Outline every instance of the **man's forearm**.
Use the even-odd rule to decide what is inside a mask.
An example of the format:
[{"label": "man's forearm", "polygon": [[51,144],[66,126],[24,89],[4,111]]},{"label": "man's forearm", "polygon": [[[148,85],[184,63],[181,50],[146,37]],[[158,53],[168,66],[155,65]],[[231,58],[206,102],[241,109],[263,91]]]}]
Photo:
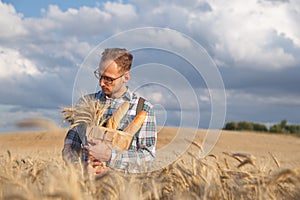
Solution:
[{"label": "man's forearm", "polygon": [[81,141],[78,135],[76,127],[72,129],[70,129],[67,134],[64,141],[64,147],[62,151],[62,155],[64,160],[67,162],[78,162],[79,160],[80,155],[81,151]]},{"label": "man's forearm", "polygon": [[79,162],[79,152],[77,152],[74,148],[73,150],[70,144],[65,144],[63,149],[62,151],[62,155],[63,159],[65,162],[69,162],[74,163]]}]

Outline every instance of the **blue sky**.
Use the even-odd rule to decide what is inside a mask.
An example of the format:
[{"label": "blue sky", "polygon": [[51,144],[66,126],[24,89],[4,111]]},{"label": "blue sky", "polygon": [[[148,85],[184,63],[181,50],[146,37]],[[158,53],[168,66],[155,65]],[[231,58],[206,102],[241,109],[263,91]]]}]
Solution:
[{"label": "blue sky", "polygon": [[[284,119],[293,124],[300,124],[300,76],[300,6],[297,0],[252,0],[246,1],[234,0],[226,1],[198,0],[182,1],[178,0],[152,1],[129,0],[125,1],[74,1],[40,1],[0,0],[0,7],[0,114],[0,132],[16,131],[15,122],[32,117],[41,117],[48,118],[58,123],[61,119],[60,110],[61,106],[70,106],[74,100],[74,88],[81,76],[86,73],[87,80],[82,79],[94,90],[98,89],[96,80],[89,76],[89,72],[96,66],[101,52],[96,49],[101,44],[105,44],[112,36],[121,35],[132,29],[142,29],[146,27],[167,28],[179,33],[176,37],[163,31],[146,31],[140,35],[133,34],[114,42],[115,45],[128,43],[124,47],[138,46],[146,43],[181,50],[182,54],[189,52],[190,58],[202,58],[198,52],[189,51],[189,41],[182,36],[186,36],[204,47],[222,78],[226,95],[226,113],[225,122],[243,120],[268,124],[277,123]],[[159,50],[145,49],[132,51],[135,57],[133,71],[151,82],[150,77],[169,82],[164,82],[164,88],[158,85],[144,88],[144,94],[155,104],[160,125],[179,126],[183,111],[191,116],[200,112],[200,128],[207,128],[210,124],[212,105],[212,94],[218,94],[219,88],[209,88],[203,74],[198,74],[182,55],[175,56]],[[186,92],[190,89],[185,88],[168,73],[171,68],[173,75],[186,78],[196,96],[195,101],[191,101],[190,97]],[[158,68],[145,74],[146,69],[138,71],[150,63],[161,64]],[[131,87],[137,87],[143,80],[133,77]],[[87,58],[95,48],[97,52],[90,62]],[[153,34],[158,36],[149,41]],[[204,62],[202,68],[209,67]],[[181,106],[180,100],[187,102]]]},{"label": "blue sky", "polygon": [[71,8],[77,9],[83,6],[96,7],[101,7],[101,3],[106,2],[104,1],[84,0],[86,1],[78,0],[45,0],[41,1],[29,0],[24,1],[16,0],[4,0],[1,2],[14,5],[15,8],[18,13],[22,13],[25,17],[41,17],[42,10],[47,10],[49,5],[56,5],[63,11],[65,11]]}]

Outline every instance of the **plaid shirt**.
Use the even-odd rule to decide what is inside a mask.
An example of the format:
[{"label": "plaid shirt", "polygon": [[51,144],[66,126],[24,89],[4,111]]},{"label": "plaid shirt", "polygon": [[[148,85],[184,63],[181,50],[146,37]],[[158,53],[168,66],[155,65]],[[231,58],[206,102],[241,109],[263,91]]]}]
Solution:
[{"label": "plaid shirt", "polygon": [[[127,171],[133,172],[146,170],[145,167],[147,167],[149,162],[153,161],[155,157],[155,149],[157,137],[156,124],[155,117],[152,105],[147,101],[144,102],[143,110],[147,111],[147,116],[139,132],[135,134],[129,150],[120,150],[112,149],[112,155],[111,160],[107,163],[110,167]],[[104,105],[109,105],[108,109],[105,110],[103,117],[107,119],[111,116],[120,105],[126,101],[130,102],[130,106],[128,111],[122,119],[119,125],[118,130],[123,130],[133,120],[136,115],[136,108],[138,103],[139,97],[135,93],[131,93],[128,88],[127,91],[124,95],[119,98],[112,99],[108,97],[100,91],[93,96],[95,96],[95,100],[99,102]],[[64,160],[74,162],[78,162],[80,153],[83,145],[87,141],[82,141],[79,136],[79,133],[83,131],[85,132],[85,127],[81,125],[69,130],[66,136],[64,143],[63,156]],[[82,160],[86,160],[85,152],[82,152]]]}]

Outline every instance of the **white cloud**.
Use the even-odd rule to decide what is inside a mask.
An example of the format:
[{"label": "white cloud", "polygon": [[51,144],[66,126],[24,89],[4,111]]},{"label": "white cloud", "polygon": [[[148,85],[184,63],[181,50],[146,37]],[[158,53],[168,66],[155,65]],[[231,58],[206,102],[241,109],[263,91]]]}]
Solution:
[{"label": "white cloud", "polygon": [[99,9],[98,8],[82,7],[78,9],[69,9],[65,12],[61,11],[58,6],[50,5],[47,12],[45,10],[45,19],[49,20],[54,23],[58,26],[56,31],[63,33],[67,35],[75,35],[78,37],[86,35],[90,35],[97,34],[101,33],[98,31],[103,31],[107,23],[112,17],[110,14]]},{"label": "white cloud", "polygon": [[161,102],[163,99],[163,95],[160,93],[156,92],[151,94],[154,102]]},{"label": "white cloud", "polygon": [[[256,70],[267,69],[271,73],[273,69],[283,70],[300,64],[300,26],[298,26],[300,19],[300,5],[298,0],[290,0],[285,3],[278,1],[274,2],[263,0],[251,0],[247,1],[233,0],[229,2],[225,0],[212,1],[200,0],[194,0],[186,2],[180,1],[137,1],[133,0],[128,3],[117,2],[107,2],[93,8],[84,6],[77,9],[73,8],[63,11],[60,7],[52,5],[42,11],[42,18],[26,18],[21,13],[17,13],[12,5],[0,2],[0,47],[0,74],[2,84],[5,84],[4,79],[9,81],[15,74],[26,75],[27,79],[19,82],[23,86],[31,89],[31,94],[40,93],[43,87],[51,90],[52,94],[60,93],[61,97],[68,91],[72,90],[72,82],[75,77],[77,67],[81,64],[92,48],[114,34],[133,28],[149,26],[168,27],[184,33],[206,47],[209,53],[219,65],[238,68],[251,68]],[[161,35],[151,42],[172,46],[179,49],[185,49],[189,45],[184,37],[172,37],[164,33],[154,33],[150,31],[146,34],[123,39],[132,40],[132,43],[146,41],[151,34]],[[250,96],[247,100],[258,103],[264,102],[265,98],[274,105],[285,104],[297,105],[296,98]],[[171,109],[179,105],[172,96],[161,99],[160,92],[152,97],[155,101],[166,101]],[[199,93],[197,97],[200,103],[206,104],[210,100],[208,93]],[[19,95],[13,95],[14,99],[21,98],[25,93],[18,84],[14,82],[12,90],[20,91]],[[229,103],[241,98],[247,98],[247,93],[238,93]],[[52,102],[59,98],[48,98],[47,103],[54,105],[62,102]],[[187,102],[182,109],[191,109],[194,105]],[[55,82],[55,88],[49,87],[49,82]],[[157,73],[158,78],[165,78],[166,75]],[[255,77],[249,77],[247,81],[256,81]],[[183,90],[179,97],[186,97]],[[171,85],[179,84],[170,80]],[[31,81],[30,77],[34,77],[34,85]],[[47,91],[44,91],[44,97],[47,98]],[[9,96],[4,100],[9,103]],[[64,85],[67,81],[71,81],[68,85]],[[35,84],[39,86],[36,92]]]},{"label": "white cloud", "polygon": [[297,56],[283,51],[285,50],[281,47],[273,48],[268,48],[269,46],[277,43],[277,41],[270,37],[270,33],[275,31],[279,34],[284,33],[286,37],[291,39],[298,48],[300,48],[298,30],[297,26],[291,26],[297,21],[289,15],[292,9],[293,11],[291,4],[271,5],[260,4],[255,0],[247,1],[247,2],[235,0],[223,5],[215,3],[213,7],[215,14],[215,22],[211,25],[213,26],[212,30],[217,37],[217,40],[215,48],[217,56],[227,55],[229,60],[233,60],[233,62],[239,66],[244,66],[253,68],[257,67],[258,68],[262,67],[271,69],[274,68],[283,68],[295,64]]},{"label": "white cloud", "polygon": [[[143,26],[165,26],[177,29],[179,31],[188,32],[192,33],[195,39],[205,39],[206,43],[212,46],[211,51],[218,63],[230,65],[233,63],[241,67],[248,67],[281,68],[293,65],[299,61],[294,53],[286,52],[282,47],[270,48],[268,47],[277,43],[276,38],[270,38],[270,33],[275,31],[278,35],[283,34],[294,43],[295,48],[300,48],[299,36],[300,32],[296,22],[299,20],[299,8],[293,0],[289,3],[273,4],[268,2],[252,0],[245,2],[235,0],[228,3],[221,1],[214,2],[198,1],[193,1],[186,5],[179,2],[169,1],[149,4],[145,2],[133,4],[125,4],[113,2],[107,2],[103,4],[103,8],[99,7],[92,8],[84,6],[77,9],[69,9],[64,12],[57,6],[50,5],[48,10],[44,10],[44,17],[39,19],[23,19],[21,15],[16,13],[13,7],[2,3],[1,8],[6,15],[7,21],[1,24],[15,24],[14,31],[0,32],[8,37],[10,32],[17,33],[27,33],[30,35],[34,34],[39,39],[50,42],[54,38],[60,42],[68,36],[78,41],[85,40],[87,46],[88,41],[92,41],[99,42],[114,33],[131,28]],[[170,38],[166,38],[165,43],[169,42],[176,43]]]},{"label": "white cloud", "polygon": [[126,19],[131,18],[135,18],[137,16],[135,11],[135,7],[134,6],[129,4],[125,4],[113,2],[107,2],[105,3],[104,4],[104,11],[113,15],[113,16],[120,17],[125,17]]},{"label": "white cloud", "polygon": [[23,17],[22,14],[17,14],[15,8],[10,4],[5,4],[0,1],[0,11],[1,15],[0,20],[0,28],[1,26],[0,37],[1,39],[5,39],[17,37],[20,37],[26,34],[28,32],[22,24]]},{"label": "white cloud", "polygon": [[40,73],[35,64],[30,60],[20,54],[17,50],[0,47],[0,67],[1,65],[0,72],[0,77],[2,78],[6,78],[11,76],[26,75],[39,75]]},{"label": "white cloud", "polygon": [[258,94],[241,90],[226,90],[226,94],[228,99],[228,102],[232,102],[230,103],[231,105],[238,104],[244,104],[244,105],[248,104],[252,104],[255,102],[256,104],[265,105],[278,105],[276,106],[283,105],[296,106],[300,106],[300,97],[296,94],[292,95],[292,94],[287,95],[275,94],[272,95],[268,94]]}]

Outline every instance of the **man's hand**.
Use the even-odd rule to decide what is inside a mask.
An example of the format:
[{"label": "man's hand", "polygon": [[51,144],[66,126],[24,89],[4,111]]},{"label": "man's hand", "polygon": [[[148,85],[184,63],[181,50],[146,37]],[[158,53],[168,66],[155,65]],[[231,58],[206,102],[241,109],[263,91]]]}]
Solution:
[{"label": "man's hand", "polygon": [[97,161],[90,161],[89,164],[90,170],[97,175],[102,176],[107,173],[110,169],[109,167],[105,166],[105,163]]},{"label": "man's hand", "polygon": [[110,160],[111,159],[112,151],[110,147],[100,140],[98,140],[92,139],[87,142],[91,145],[89,146],[84,147],[88,152],[89,157],[93,160],[97,160],[101,162],[106,162]]}]

